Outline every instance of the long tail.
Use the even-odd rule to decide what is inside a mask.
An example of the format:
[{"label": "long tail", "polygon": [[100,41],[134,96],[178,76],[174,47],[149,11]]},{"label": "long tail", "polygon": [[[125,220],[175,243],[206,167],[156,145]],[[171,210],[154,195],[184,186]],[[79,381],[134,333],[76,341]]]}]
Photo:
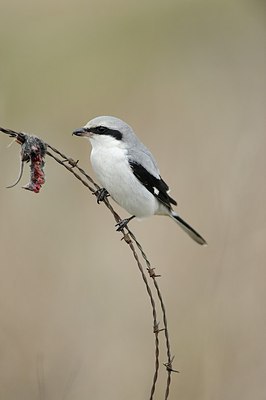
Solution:
[{"label": "long tail", "polygon": [[179,215],[172,211],[171,214],[169,214],[172,219],[196,242],[201,245],[207,245],[207,243],[203,237],[198,233],[187,223],[182,219]]}]

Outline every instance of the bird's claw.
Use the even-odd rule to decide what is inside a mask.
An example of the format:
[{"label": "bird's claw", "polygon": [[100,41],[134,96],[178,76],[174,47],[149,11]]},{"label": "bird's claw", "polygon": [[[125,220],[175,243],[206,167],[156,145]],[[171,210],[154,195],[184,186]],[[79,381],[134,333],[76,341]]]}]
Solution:
[{"label": "bird's claw", "polygon": [[93,195],[95,195],[97,199],[97,202],[98,204],[106,199],[109,195],[108,191],[104,188],[100,188],[94,192],[93,191]]}]

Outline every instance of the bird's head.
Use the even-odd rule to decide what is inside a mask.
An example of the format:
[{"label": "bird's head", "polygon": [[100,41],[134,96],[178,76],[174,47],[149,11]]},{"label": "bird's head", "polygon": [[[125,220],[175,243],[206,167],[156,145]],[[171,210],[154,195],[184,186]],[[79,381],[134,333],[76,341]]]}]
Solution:
[{"label": "bird's head", "polygon": [[74,130],[73,135],[87,138],[91,141],[92,145],[111,146],[126,145],[131,143],[129,142],[134,141],[135,135],[131,127],[123,121],[115,117],[109,116],[100,116],[90,120],[84,127]]}]

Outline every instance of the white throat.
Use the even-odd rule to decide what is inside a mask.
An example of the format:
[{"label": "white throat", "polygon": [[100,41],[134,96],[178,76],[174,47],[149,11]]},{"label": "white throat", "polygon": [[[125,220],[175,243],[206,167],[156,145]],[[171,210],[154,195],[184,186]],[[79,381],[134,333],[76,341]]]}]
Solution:
[{"label": "white throat", "polygon": [[89,139],[94,150],[102,150],[102,151],[114,149],[125,149],[126,147],[123,141],[122,140],[118,140],[115,138],[111,136],[105,135],[92,135]]}]

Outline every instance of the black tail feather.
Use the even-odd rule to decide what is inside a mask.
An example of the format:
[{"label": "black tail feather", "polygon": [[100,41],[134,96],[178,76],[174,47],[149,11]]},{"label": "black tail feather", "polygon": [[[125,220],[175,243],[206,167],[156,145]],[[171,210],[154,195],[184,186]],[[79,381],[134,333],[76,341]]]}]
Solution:
[{"label": "black tail feather", "polygon": [[197,232],[185,221],[178,215],[176,213],[172,212],[170,216],[174,219],[183,230],[195,241],[199,244],[202,245],[207,245],[207,243],[203,237]]}]

